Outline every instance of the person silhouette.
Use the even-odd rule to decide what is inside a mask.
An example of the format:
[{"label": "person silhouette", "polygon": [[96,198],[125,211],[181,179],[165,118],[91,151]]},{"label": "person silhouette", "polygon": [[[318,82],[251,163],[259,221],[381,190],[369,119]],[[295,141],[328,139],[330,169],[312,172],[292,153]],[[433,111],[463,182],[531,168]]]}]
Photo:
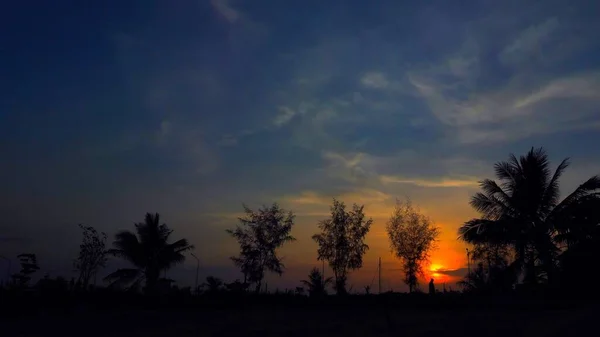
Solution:
[{"label": "person silhouette", "polygon": [[429,294],[433,295],[434,293],[435,295],[435,291],[434,280],[432,277],[429,283]]}]

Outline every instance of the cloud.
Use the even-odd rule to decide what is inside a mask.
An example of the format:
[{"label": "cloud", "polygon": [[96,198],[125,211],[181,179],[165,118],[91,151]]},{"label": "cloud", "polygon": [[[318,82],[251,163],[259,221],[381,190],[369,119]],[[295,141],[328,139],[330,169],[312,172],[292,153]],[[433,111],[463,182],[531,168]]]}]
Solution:
[{"label": "cloud", "polygon": [[593,73],[591,74],[578,75],[565,78],[561,78],[550,81],[539,90],[531,94],[517,100],[513,106],[516,109],[521,109],[547,100],[571,98],[593,99],[597,100],[600,99],[600,73]]},{"label": "cloud", "polygon": [[[177,169],[203,175],[214,172],[219,167],[219,158],[216,152],[210,144],[208,135],[195,127],[189,126],[182,123],[178,123],[166,121],[162,121],[157,132],[157,144],[160,151],[172,162],[178,164]],[[224,141],[234,142],[232,138],[222,139],[217,144],[224,145]]]},{"label": "cloud", "polygon": [[283,126],[292,120],[292,119],[296,114],[296,112],[290,108],[285,106],[283,106],[279,107],[279,113],[275,118],[273,121],[273,125],[277,127],[279,127]]},{"label": "cloud", "polygon": [[380,72],[367,72],[362,76],[360,81],[362,85],[368,88],[377,89],[383,89],[387,87],[389,83],[384,74]]},{"label": "cloud", "polygon": [[230,146],[234,146],[238,144],[238,140],[234,135],[228,134],[226,134],[222,136],[218,143],[219,146],[229,147]]},{"label": "cloud", "polygon": [[327,192],[306,191],[293,195],[287,195],[282,197],[282,203],[299,215],[304,216],[326,216],[330,215],[329,208],[332,203],[333,198],[343,202],[349,207],[354,203],[365,206],[366,214],[373,217],[388,217],[395,202],[394,196],[375,189],[365,188],[357,188],[349,191]]},{"label": "cloud", "polygon": [[408,179],[400,177],[391,176],[385,175],[380,176],[381,181],[385,184],[393,183],[404,184],[410,184],[423,187],[465,187],[469,187],[478,186],[478,179],[473,178],[463,179],[444,178],[434,179]]},{"label": "cloud", "polygon": [[435,270],[435,273],[441,274],[453,277],[461,278],[466,276],[468,272],[468,268],[458,268],[460,269],[449,270],[445,270],[443,269],[439,270]]},{"label": "cloud", "polygon": [[211,0],[211,4],[215,10],[231,24],[235,23],[240,17],[240,13],[230,5],[230,0]]},{"label": "cloud", "polygon": [[171,122],[167,120],[163,120],[160,124],[159,129],[156,133],[156,142],[160,145],[165,143],[169,140],[168,139],[172,132],[172,126]]},{"label": "cloud", "polygon": [[590,119],[597,114],[595,103],[600,97],[600,76],[598,72],[570,74],[545,78],[528,75],[515,74],[509,81],[500,86],[482,89],[476,84],[479,80],[476,73],[465,78],[460,76],[450,76],[447,69],[434,66],[428,69],[411,71],[408,78],[419,96],[423,98],[433,116],[445,126],[446,139],[461,144],[487,144],[508,142],[533,136],[578,129],[593,128],[595,124],[588,124]]},{"label": "cloud", "polygon": [[522,63],[527,60],[530,61],[534,57],[536,53],[540,53],[546,43],[550,41],[551,35],[559,26],[558,20],[556,18],[552,17],[537,25],[530,26],[519,34],[520,35],[500,52],[499,57],[501,62],[507,65],[517,65]]}]

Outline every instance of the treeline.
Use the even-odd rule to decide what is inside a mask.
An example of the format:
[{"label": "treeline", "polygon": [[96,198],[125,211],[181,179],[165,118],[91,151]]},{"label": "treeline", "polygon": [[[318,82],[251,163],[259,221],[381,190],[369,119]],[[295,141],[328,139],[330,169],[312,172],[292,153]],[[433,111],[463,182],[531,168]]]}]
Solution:
[{"label": "treeline", "polygon": [[[459,230],[459,239],[469,244],[469,272],[461,284],[465,292],[476,294],[508,293],[524,289],[549,289],[553,291],[577,291],[585,281],[600,259],[600,176],[591,177],[562,200],[559,193],[559,179],[570,163],[566,158],[552,172],[545,150],[532,148],[527,154],[518,158],[511,154],[508,161],[498,162],[494,167],[498,181],[487,179],[480,182],[481,191],[471,198],[471,206],[481,214],[480,218],[469,220]],[[55,285],[73,290],[87,290],[110,256],[127,260],[133,267],[115,270],[103,279],[110,289],[150,295],[176,291],[192,294],[244,294],[250,292],[261,293],[266,273],[282,274],[287,269],[277,251],[284,245],[297,240],[291,235],[295,222],[294,213],[274,204],[253,210],[244,205],[244,215],[238,219],[240,224],[226,231],[239,245],[239,253],[230,258],[244,278],[228,283],[210,275],[203,283],[187,289],[173,288],[172,281],[161,276],[165,271],[183,262],[194,247],[185,239],[174,240],[172,230],[165,224],[161,224],[159,214],[146,214],[144,222],[135,224],[135,232],[125,231],[117,233],[111,249],[106,248],[107,237],[93,228],[80,225],[83,235],[79,254],[73,264],[79,275],[68,283],[65,279],[54,280]],[[363,257],[370,247],[364,241],[374,221],[365,214],[363,205],[353,204],[351,208],[339,200],[333,199],[330,216],[317,224],[318,232],[311,237],[318,244],[317,259],[327,262],[334,276],[326,279],[316,267],[287,294],[318,296],[326,295],[329,285],[340,295],[348,294],[347,281],[351,272],[362,267]],[[419,289],[418,278],[424,274],[423,267],[436,244],[440,230],[408,200],[398,202],[386,225],[391,250],[401,262],[405,281],[411,293]],[[3,288],[16,291],[29,290],[32,276],[39,268],[35,254],[20,254],[21,269]],[[39,281],[48,287],[52,280],[46,277]]]}]

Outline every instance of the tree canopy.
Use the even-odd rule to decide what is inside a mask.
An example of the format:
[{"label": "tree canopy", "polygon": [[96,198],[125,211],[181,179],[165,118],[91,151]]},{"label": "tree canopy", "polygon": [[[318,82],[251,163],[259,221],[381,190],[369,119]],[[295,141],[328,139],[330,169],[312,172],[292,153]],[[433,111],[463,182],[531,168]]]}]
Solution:
[{"label": "tree canopy", "polygon": [[418,276],[423,274],[423,263],[428,261],[430,251],[434,248],[436,240],[440,233],[439,228],[435,227],[429,218],[424,215],[407,199],[405,202],[397,201],[395,208],[387,224],[386,228],[390,242],[391,251],[402,261],[402,269],[405,275],[404,281],[409,287],[409,291],[413,292],[418,285]]},{"label": "tree canopy", "polygon": [[171,242],[169,240],[173,231],[165,224],[160,224],[160,218],[158,213],[154,214],[147,213],[144,222],[135,224],[136,232],[122,231],[116,234],[113,244],[114,248],[107,253],[130,262],[135,267],[119,269],[107,276],[105,280],[110,281],[112,286],[123,286],[138,287],[145,281],[147,292],[155,292],[161,271],[167,270],[185,261],[184,253],[194,248],[186,239],[181,239]]},{"label": "tree canopy", "polygon": [[476,193],[471,200],[471,206],[480,213],[481,217],[466,222],[459,230],[460,239],[472,244],[487,244],[508,245],[513,249],[515,258],[513,264],[514,270],[524,270],[526,282],[537,283],[541,278],[552,282],[557,266],[557,258],[563,248],[561,244],[568,246],[585,240],[598,224],[600,176],[592,176],[563,199],[560,199],[559,180],[569,164],[569,159],[564,159],[552,173],[546,151],[542,148],[532,148],[527,154],[517,158],[514,154],[510,155],[508,161],[497,162],[494,167],[498,182],[488,179],[480,182],[481,192]]},{"label": "tree canopy", "polygon": [[265,270],[281,275],[285,268],[281,258],[277,254],[277,249],[287,242],[295,241],[294,237],[290,235],[291,230],[294,224],[294,213],[285,211],[277,203],[273,203],[271,207],[263,206],[256,212],[244,205],[245,216],[239,218],[240,224],[233,229],[226,230],[232,237],[236,239],[240,247],[240,253],[236,256],[230,257],[235,265],[239,267],[244,276],[244,283],[256,283],[256,292],[259,292],[265,275]]},{"label": "tree canopy", "polygon": [[373,221],[371,218],[367,219],[364,213],[364,206],[353,204],[352,210],[346,212],[346,207],[344,203],[334,199],[331,208],[331,217],[319,222],[318,226],[322,233],[315,234],[312,238],[319,245],[318,252],[318,259],[328,261],[329,266],[333,269],[335,281],[335,289],[338,294],[345,294],[347,278],[349,271],[362,268],[363,256],[370,247],[364,241]]}]

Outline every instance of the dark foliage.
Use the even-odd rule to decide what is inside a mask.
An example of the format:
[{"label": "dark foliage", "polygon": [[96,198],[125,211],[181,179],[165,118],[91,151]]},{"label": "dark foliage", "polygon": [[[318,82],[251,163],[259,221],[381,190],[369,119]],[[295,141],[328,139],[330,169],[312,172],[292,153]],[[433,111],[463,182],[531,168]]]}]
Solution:
[{"label": "dark foliage", "polygon": [[331,217],[322,221],[317,224],[322,233],[313,235],[313,239],[319,245],[318,252],[318,259],[327,261],[333,270],[335,282],[334,287],[338,294],[347,294],[346,285],[348,273],[352,270],[358,269],[362,267],[362,258],[369,247],[364,242],[365,237],[368,232],[373,221],[371,218],[367,219],[363,210],[364,206],[359,206],[354,203],[351,211],[346,211],[346,207],[344,203],[334,199],[331,208]]},{"label": "dark foliage", "polygon": [[557,280],[558,258],[561,252],[561,243],[570,246],[586,239],[598,223],[600,177],[594,175],[561,201],[559,193],[559,180],[562,174],[569,165],[568,159],[563,160],[552,174],[546,152],[541,148],[536,149],[532,148],[526,155],[519,158],[511,154],[508,161],[496,163],[495,170],[500,183],[487,179],[480,183],[482,191],[473,196],[471,204],[483,217],[468,221],[459,230],[460,238],[469,243],[482,244],[509,245],[515,255],[512,270],[525,270],[525,282],[534,284],[542,280],[552,283]]},{"label": "dark foliage", "polygon": [[325,279],[319,269],[315,267],[311,271],[308,276],[308,280],[302,280],[301,282],[307,287],[309,296],[314,297],[322,296],[327,295],[327,286],[332,283],[333,279],[330,277]]},{"label": "dark foliage", "polygon": [[235,265],[239,267],[244,276],[244,283],[255,284],[256,293],[260,291],[265,273],[265,270],[281,275],[285,268],[281,258],[277,254],[277,250],[287,242],[295,241],[294,237],[290,235],[291,230],[294,224],[294,216],[292,212],[286,212],[275,203],[269,207],[264,206],[256,212],[245,206],[244,207],[245,216],[238,219],[241,224],[232,229],[226,230],[232,237],[236,239],[240,247],[240,254],[231,258]]},{"label": "dark foliage", "polygon": [[185,260],[184,253],[194,248],[186,239],[181,239],[174,242],[168,242],[173,231],[165,224],[160,224],[159,215],[147,213],[144,222],[135,225],[137,235],[129,231],[121,231],[115,236],[114,249],[110,249],[107,253],[131,262],[135,268],[120,269],[107,276],[105,280],[111,282],[111,286],[119,287],[126,286],[132,289],[136,289],[145,281],[146,291],[152,293],[157,292],[160,272],[169,269]]},{"label": "dark foliage", "polygon": [[20,288],[25,288],[29,286],[29,283],[33,274],[41,268],[38,265],[36,254],[28,253],[24,253],[17,256],[19,260],[21,268],[20,272],[13,275],[12,277],[14,286]]},{"label": "dark foliage", "polygon": [[99,268],[105,267],[106,261],[106,242],[107,236],[104,232],[98,233],[92,226],[77,225],[82,229],[83,233],[82,234],[83,236],[78,257],[74,262],[74,267],[79,274],[77,284],[84,289],[86,289],[92,277],[95,277]]},{"label": "dark foliage", "polygon": [[429,253],[435,246],[436,240],[440,233],[439,228],[435,227],[429,218],[422,214],[408,200],[404,202],[397,201],[394,211],[387,224],[386,229],[390,242],[390,246],[392,251],[401,262],[403,271],[405,275],[404,281],[409,287],[409,292],[416,290],[418,285],[418,276],[424,275],[422,266],[429,258]]}]

